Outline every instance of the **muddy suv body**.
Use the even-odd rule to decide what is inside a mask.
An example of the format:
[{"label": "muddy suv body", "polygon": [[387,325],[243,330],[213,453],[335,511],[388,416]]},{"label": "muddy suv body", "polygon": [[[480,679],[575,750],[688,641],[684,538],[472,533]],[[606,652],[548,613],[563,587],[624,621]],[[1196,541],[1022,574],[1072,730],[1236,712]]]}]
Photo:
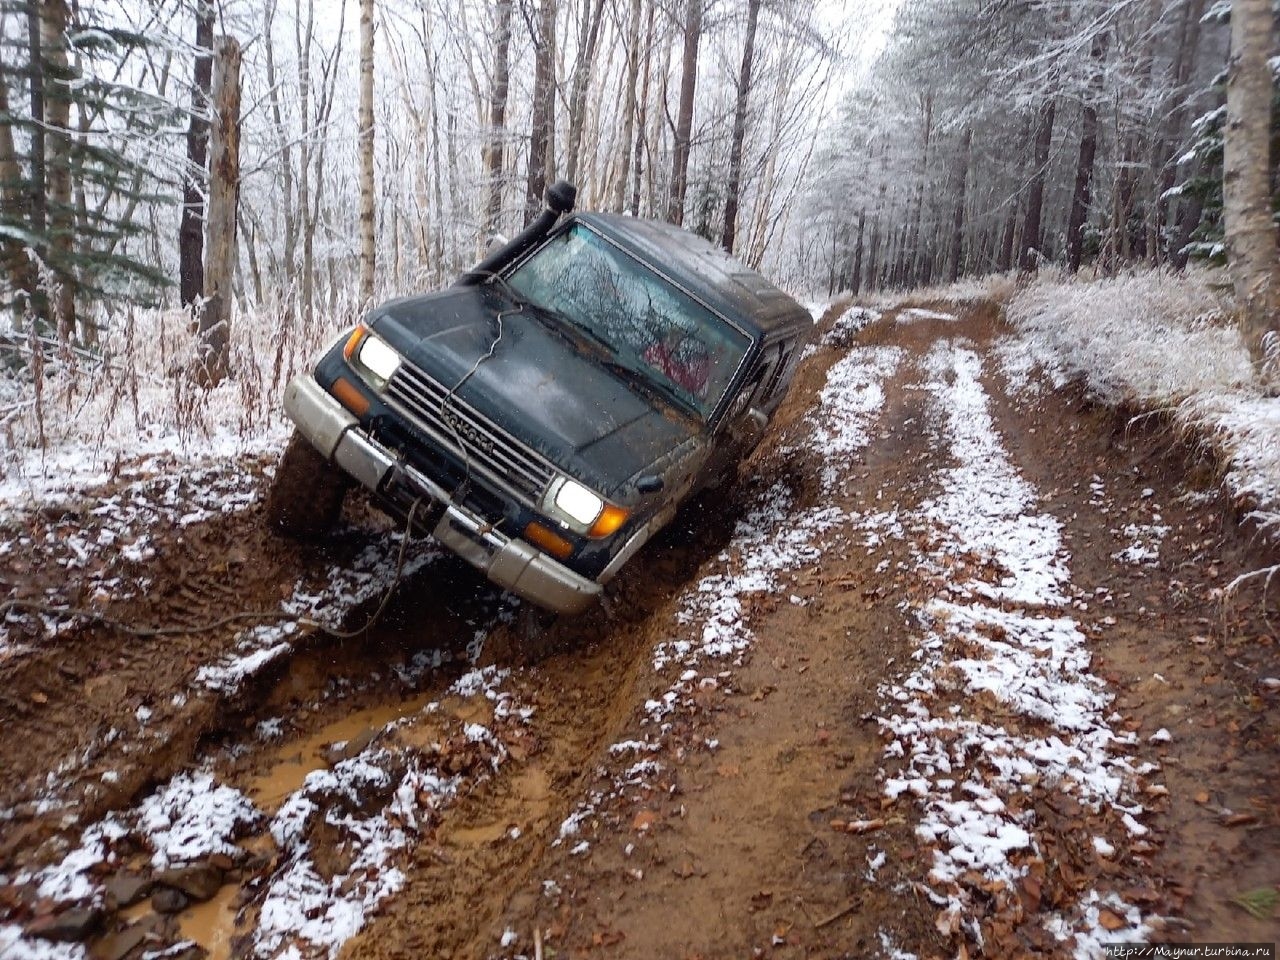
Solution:
[{"label": "muddy suv body", "polygon": [[791,378],[812,319],[792,298],[703,239],[667,224],[604,214],[572,214],[572,188],[561,182],[549,192],[550,209],[522,233],[442,292],[388,302],[370,311],[359,328],[335,342],[313,369],[289,383],[284,406],[298,428],[278,471],[268,510],[277,527],[296,534],[317,533],[335,520],[346,485],[363,484],[387,512],[431,534],[498,584],[550,611],[576,614],[591,604],[621,567],[700,489],[728,478],[755,445]]}]

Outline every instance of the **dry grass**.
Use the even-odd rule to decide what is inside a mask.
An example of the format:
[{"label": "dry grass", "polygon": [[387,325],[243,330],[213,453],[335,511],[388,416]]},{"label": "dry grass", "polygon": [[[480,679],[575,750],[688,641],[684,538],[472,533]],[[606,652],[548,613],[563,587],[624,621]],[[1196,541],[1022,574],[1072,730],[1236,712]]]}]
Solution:
[{"label": "dry grass", "polygon": [[186,461],[258,451],[278,443],[287,429],[279,401],[286,382],[312,360],[318,348],[359,316],[353,306],[303,320],[283,305],[236,317],[232,331],[231,376],[212,390],[197,387],[192,373],[197,343],[190,318],[184,311],[125,308],[100,318],[102,334],[98,348],[92,352],[11,329],[6,336],[12,362],[0,372],[0,501],[39,495],[45,489],[74,487],[77,482],[112,473],[121,463],[146,456]]}]

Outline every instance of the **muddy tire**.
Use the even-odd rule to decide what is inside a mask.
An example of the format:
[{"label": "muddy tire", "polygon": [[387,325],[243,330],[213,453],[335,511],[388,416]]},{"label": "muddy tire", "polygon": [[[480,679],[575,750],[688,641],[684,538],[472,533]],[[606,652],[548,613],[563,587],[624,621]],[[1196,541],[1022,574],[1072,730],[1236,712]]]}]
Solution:
[{"label": "muddy tire", "polygon": [[316,449],[296,430],[284,451],[268,496],[266,509],[268,524],[281,533],[294,539],[314,539],[330,531],[338,520],[346,493],[351,485],[350,478],[326,461]]}]

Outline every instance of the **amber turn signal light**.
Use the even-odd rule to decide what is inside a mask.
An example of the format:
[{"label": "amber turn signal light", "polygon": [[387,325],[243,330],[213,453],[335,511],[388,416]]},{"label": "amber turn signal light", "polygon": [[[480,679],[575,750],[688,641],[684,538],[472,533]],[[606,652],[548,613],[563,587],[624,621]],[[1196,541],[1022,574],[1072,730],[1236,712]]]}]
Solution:
[{"label": "amber turn signal light", "polygon": [[370,407],[370,401],[348,380],[340,377],[333,384],[330,391],[345,407],[357,416],[362,416],[367,413]]},{"label": "amber turn signal light", "polygon": [[359,324],[352,332],[348,338],[344,346],[343,351],[344,358],[349,362],[352,360],[359,345],[369,331],[365,326]]},{"label": "amber turn signal light", "polygon": [[629,514],[626,509],[606,503],[600,515],[590,529],[587,535],[593,538],[602,538],[613,534],[624,524]]},{"label": "amber turn signal light", "polygon": [[565,559],[573,552],[573,544],[536,522],[529,522],[524,531],[524,536],[526,540],[558,558]]}]

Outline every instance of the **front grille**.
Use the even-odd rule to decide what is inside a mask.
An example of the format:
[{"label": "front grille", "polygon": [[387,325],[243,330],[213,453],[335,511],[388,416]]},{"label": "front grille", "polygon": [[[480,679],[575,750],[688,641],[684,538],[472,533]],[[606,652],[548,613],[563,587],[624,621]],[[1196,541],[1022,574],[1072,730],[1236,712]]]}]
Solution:
[{"label": "front grille", "polygon": [[448,449],[488,474],[495,481],[515,493],[532,506],[536,504],[555,474],[555,467],[512,437],[508,433],[455,396],[445,406],[448,390],[418,370],[403,362],[388,384],[387,391],[390,398],[399,404],[417,426],[434,437]]}]

